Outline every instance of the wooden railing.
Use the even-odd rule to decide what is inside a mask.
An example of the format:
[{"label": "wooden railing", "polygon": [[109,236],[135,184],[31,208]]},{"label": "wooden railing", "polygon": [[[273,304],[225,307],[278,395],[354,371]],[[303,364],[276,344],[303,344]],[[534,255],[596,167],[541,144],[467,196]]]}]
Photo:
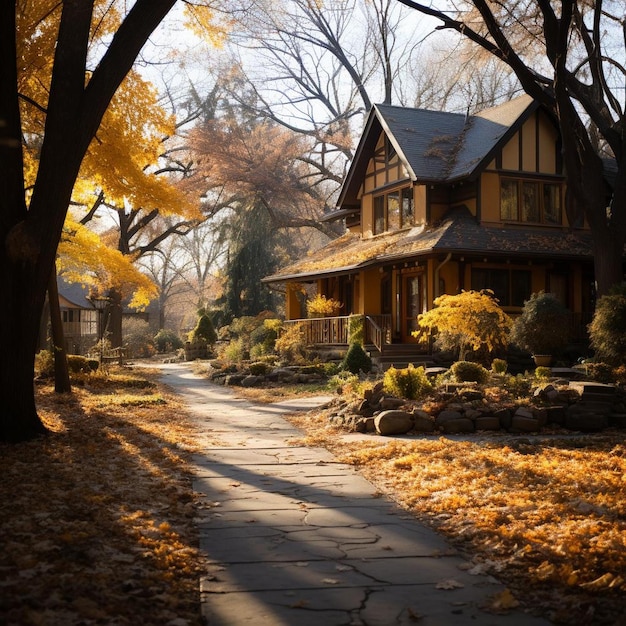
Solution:
[{"label": "wooden railing", "polygon": [[385,315],[369,316],[365,316],[365,344],[373,344],[381,353],[383,350],[385,345],[391,344],[391,315]]},{"label": "wooden railing", "polygon": [[[351,316],[330,317],[309,319],[286,320],[284,323],[285,327],[295,324],[299,324],[304,334],[304,340],[307,345],[349,345],[349,320]],[[391,316],[386,315],[364,316],[365,326],[364,330],[366,343],[375,345],[379,350],[386,344],[391,343]]]},{"label": "wooden railing", "polygon": [[304,340],[307,345],[326,344],[348,344],[348,324],[349,316],[340,316],[338,317],[333,317],[306,319],[288,320],[284,322],[285,327],[295,324],[299,324],[304,334]]}]

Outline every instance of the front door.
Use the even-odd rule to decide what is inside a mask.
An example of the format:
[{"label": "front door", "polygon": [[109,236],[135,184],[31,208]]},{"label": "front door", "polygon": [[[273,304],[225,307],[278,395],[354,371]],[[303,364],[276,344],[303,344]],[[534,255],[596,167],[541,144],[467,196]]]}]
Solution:
[{"label": "front door", "polygon": [[417,316],[421,313],[423,308],[424,284],[424,277],[423,273],[413,273],[403,275],[402,284],[401,311],[402,309],[402,338],[403,342],[416,342],[416,339],[410,334],[417,329]]}]

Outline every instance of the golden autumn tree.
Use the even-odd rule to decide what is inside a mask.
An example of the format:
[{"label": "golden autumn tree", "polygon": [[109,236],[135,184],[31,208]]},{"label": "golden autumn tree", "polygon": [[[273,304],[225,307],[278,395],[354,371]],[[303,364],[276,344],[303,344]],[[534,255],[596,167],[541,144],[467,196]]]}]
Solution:
[{"label": "golden autumn tree", "polygon": [[[0,439],[14,441],[25,440],[45,431],[36,409],[32,382],[39,327],[47,287],[52,271],[67,212],[82,163],[92,141],[98,141],[98,129],[112,99],[148,38],[175,4],[176,0],[138,0],[128,8],[124,2],[87,0],[31,1],[0,2],[0,198],[0,273],[4,296],[0,322],[0,385],[5,392],[0,414]],[[26,178],[35,182],[27,186]]]},{"label": "golden autumn tree", "polygon": [[506,349],[512,321],[499,305],[497,300],[489,289],[480,291],[465,291],[455,295],[445,294],[436,298],[432,309],[418,316],[418,330],[412,334],[421,341],[427,341],[433,337],[438,348],[445,351],[459,351],[459,360],[466,360],[471,353],[476,360],[488,360],[493,354]]}]

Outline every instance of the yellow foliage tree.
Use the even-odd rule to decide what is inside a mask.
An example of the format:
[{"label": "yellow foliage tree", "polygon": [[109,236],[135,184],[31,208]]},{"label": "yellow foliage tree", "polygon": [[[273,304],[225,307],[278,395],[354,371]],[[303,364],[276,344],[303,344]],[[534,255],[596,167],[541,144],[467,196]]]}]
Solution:
[{"label": "yellow foliage tree", "polygon": [[133,264],[133,258],[109,246],[94,232],[69,217],[65,221],[64,231],[59,246],[59,254],[58,269],[67,281],[84,284],[99,292],[106,292],[113,289],[119,292],[124,299],[130,298],[129,306],[138,309],[144,309],[158,294],[157,288],[152,281]]},{"label": "yellow foliage tree", "polygon": [[442,295],[434,300],[434,308],[417,317],[418,329],[412,333],[422,343],[434,337],[437,348],[445,351],[452,350],[458,351],[460,360],[467,360],[470,355],[475,360],[485,361],[496,352],[507,348],[512,319],[501,309],[492,291],[484,290],[481,291],[464,291],[456,295]]}]

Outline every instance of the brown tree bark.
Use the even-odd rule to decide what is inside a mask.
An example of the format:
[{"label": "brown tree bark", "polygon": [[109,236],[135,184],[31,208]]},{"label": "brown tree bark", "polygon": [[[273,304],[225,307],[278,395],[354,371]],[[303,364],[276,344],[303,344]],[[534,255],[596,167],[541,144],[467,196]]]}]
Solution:
[{"label": "brown tree bark", "polygon": [[48,290],[48,295],[51,329],[51,338],[54,362],[55,393],[71,393],[71,387],[66,346],[58,293],[56,266],[51,275]]}]

